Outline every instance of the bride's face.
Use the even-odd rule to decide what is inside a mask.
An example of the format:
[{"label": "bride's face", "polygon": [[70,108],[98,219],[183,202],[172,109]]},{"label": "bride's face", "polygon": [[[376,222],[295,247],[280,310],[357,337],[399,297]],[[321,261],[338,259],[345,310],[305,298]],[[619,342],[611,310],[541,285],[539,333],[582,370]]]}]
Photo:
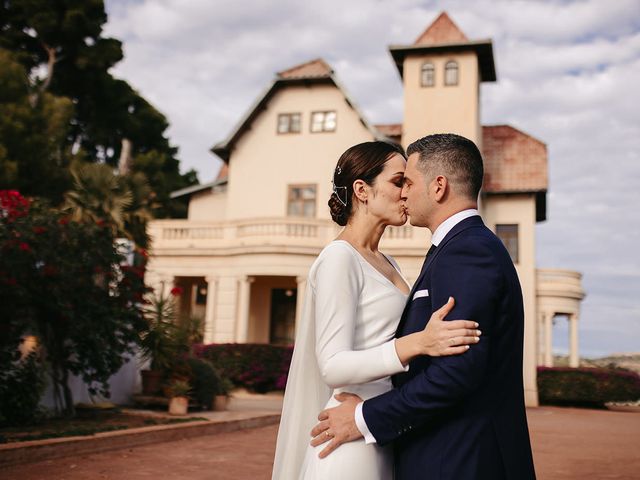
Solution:
[{"label": "bride's face", "polygon": [[367,198],[369,214],[375,215],[383,223],[388,225],[399,226],[404,224],[407,219],[403,200],[401,195],[406,164],[404,157],[399,154],[394,154],[385,164],[382,172],[376,177],[374,185],[371,187],[371,191]]}]

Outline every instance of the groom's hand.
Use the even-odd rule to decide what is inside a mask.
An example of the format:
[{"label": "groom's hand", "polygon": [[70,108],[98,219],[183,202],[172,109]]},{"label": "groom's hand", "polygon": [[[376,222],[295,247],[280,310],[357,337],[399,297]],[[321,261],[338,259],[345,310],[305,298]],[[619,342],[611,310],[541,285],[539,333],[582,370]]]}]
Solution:
[{"label": "groom's hand", "polygon": [[329,444],[320,452],[319,457],[324,458],[332,452],[342,444],[356,440],[362,436],[355,423],[355,413],[356,407],[362,400],[359,396],[348,393],[341,393],[334,396],[341,403],[339,406],[322,411],[318,416],[319,423],[311,430],[312,441],[311,445],[315,447],[329,441]]}]

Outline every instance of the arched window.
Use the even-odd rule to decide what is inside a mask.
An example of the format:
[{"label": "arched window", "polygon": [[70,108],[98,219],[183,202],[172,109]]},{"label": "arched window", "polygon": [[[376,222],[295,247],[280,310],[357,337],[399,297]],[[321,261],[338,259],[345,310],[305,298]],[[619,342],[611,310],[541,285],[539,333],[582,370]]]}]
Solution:
[{"label": "arched window", "polygon": [[427,62],[422,65],[421,70],[421,87],[430,87],[435,85],[435,70],[433,64],[429,62]]},{"label": "arched window", "polygon": [[458,63],[455,61],[448,61],[445,65],[445,85],[449,86],[458,84]]}]

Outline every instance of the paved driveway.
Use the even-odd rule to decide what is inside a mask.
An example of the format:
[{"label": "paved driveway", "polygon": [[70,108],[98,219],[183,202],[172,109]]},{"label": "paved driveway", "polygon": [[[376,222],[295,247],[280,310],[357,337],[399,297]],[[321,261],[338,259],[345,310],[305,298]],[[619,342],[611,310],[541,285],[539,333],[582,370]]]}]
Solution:
[{"label": "paved driveway", "polygon": [[[13,467],[0,472],[0,479],[33,480],[39,479],[58,480],[111,479],[115,480],[162,479],[186,479],[191,480],[220,479],[257,480],[270,478],[277,426],[262,428],[145,446],[137,448],[61,459]],[[640,456],[637,449],[640,444],[640,414],[603,411],[542,407],[528,410],[536,466],[539,480],[626,479],[640,479]]]}]

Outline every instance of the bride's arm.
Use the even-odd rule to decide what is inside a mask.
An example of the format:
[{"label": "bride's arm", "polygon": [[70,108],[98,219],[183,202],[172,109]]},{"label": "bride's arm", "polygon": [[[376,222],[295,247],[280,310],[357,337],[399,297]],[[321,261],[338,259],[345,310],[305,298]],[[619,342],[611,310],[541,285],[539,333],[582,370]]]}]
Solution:
[{"label": "bride's arm", "polygon": [[353,350],[357,307],[364,281],[361,265],[350,249],[334,243],[321,259],[314,274],[316,355],[321,374],[325,383],[332,388],[353,384],[365,383],[405,371],[410,360],[419,355],[441,356],[466,352],[465,345],[476,342],[475,322],[462,321],[441,321],[453,306],[452,302],[433,314],[432,319],[425,330],[364,350]]},{"label": "bride's arm", "polygon": [[319,368],[323,380],[329,387],[334,388],[352,384],[360,384],[386,377],[405,370],[396,353],[393,341],[365,350],[354,350],[354,341],[357,310],[364,282],[364,276],[359,261],[349,248],[339,243],[335,243],[326,250],[320,259],[314,274],[315,306],[314,314],[316,339],[315,350]]}]

